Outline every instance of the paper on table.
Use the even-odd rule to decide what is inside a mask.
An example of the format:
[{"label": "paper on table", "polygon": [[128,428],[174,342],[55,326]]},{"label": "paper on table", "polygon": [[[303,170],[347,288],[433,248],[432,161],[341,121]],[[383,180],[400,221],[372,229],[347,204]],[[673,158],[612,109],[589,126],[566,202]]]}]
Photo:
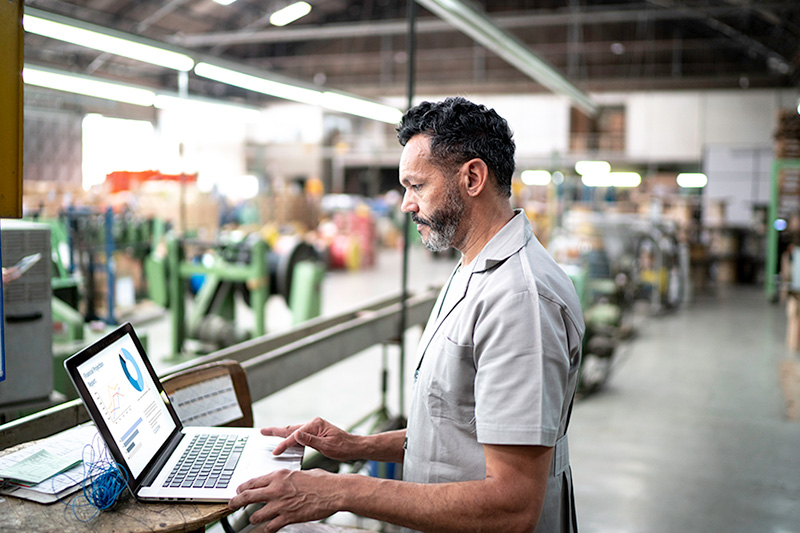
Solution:
[{"label": "paper on table", "polygon": [[46,449],[40,449],[31,455],[7,467],[0,469],[0,477],[28,484],[38,484],[72,467],[81,462],[81,458],[76,460],[70,457],[59,456],[52,453]]},{"label": "paper on table", "polygon": [[[82,460],[84,448],[90,444],[100,443],[101,449],[94,452],[97,456],[105,452],[105,446],[97,436],[97,429],[92,424],[85,424],[59,433],[18,451],[0,457],[0,469],[6,468],[34,454],[40,450],[45,449],[53,454],[78,460]],[[82,464],[78,465],[38,484],[26,488],[26,491],[30,491],[53,495],[61,493],[80,484],[84,480],[85,470]],[[12,486],[0,489],[0,493],[20,496],[18,489]]]}]

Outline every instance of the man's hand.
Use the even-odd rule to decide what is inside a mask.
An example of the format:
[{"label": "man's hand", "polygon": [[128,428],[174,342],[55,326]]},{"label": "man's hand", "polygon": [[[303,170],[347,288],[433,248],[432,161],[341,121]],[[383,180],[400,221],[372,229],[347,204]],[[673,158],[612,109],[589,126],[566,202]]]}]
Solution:
[{"label": "man's hand", "polygon": [[250,516],[250,522],[254,524],[265,522],[262,531],[272,533],[289,524],[318,520],[329,517],[339,509],[335,487],[337,482],[336,475],[321,470],[301,471],[280,470],[261,477],[254,478],[237,487],[237,495],[229,501],[229,508],[234,509],[256,502],[263,502],[264,506]]},{"label": "man's hand", "polygon": [[263,435],[283,437],[286,439],[278,445],[272,453],[278,456],[291,446],[298,444],[314,448],[328,458],[339,461],[346,461],[364,458],[359,449],[359,437],[346,432],[319,417],[303,425],[292,425],[280,428],[276,427],[264,428],[260,431]]}]

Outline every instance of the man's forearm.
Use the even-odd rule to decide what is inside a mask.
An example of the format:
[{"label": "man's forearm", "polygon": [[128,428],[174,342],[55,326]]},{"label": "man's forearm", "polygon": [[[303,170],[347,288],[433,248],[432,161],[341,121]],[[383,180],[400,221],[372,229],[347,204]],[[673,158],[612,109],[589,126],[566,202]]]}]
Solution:
[{"label": "man's forearm", "polygon": [[534,531],[541,508],[531,509],[530,502],[536,500],[527,494],[522,499],[509,493],[499,480],[489,478],[477,481],[436,484],[422,484],[374,478],[357,475],[339,475],[341,502],[341,509],[362,516],[426,532],[456,532],[471,531],[513,533]]},{"label": "man's forearm", "polygon": [[360,459],[385,462],[402,463],[404,456],[404,445],[406,434],[406,429],[384,432],[366,436],[360,437]]}]

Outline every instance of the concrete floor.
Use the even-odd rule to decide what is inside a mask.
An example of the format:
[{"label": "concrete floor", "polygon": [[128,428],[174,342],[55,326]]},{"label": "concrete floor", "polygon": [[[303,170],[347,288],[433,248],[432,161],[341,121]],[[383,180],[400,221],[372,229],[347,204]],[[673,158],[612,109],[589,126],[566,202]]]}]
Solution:
[{"label": "concrete floor", "polygon": [[[788,359],[797,362],[800,358],[786,350],[784,341],[786,322],[783,307],[767,303],[760,288],[732,287],[712,295],[698,295],[692,303],[674,313],[658,316],[636,315],[636,335],[617,350],[611,377],[602,390],[577,401],[570,430],[570,449],[581,532],[764,532],[777,533],[800,532],[800,421],[787,421],[786,402],[779,383],[779,364]],[[298,423],[318,414],[346,427],[380,403],[379,381],[383,353],[376,347],[255,404],[256,426]],[[323,314],[330,314],[355,307],[358,303],[400,291],[400,257],[397,251],[383,252],[375,269],[355,273],[337,272],[327,274],[323,284]],[[414,291],[446,280],[454,261],[433,258],[422,249],[413,249],[409,285]],[[283,302],[269,302],[268,329],[274,331],[290,326]],[[390,372],[389,408],[397,412],[397,353],[388,353]],[[411,346],[405,372],[415,363]],[[156,365],[169,365],[155,354]],[[168,333],[151,330],[151,337]]]}]

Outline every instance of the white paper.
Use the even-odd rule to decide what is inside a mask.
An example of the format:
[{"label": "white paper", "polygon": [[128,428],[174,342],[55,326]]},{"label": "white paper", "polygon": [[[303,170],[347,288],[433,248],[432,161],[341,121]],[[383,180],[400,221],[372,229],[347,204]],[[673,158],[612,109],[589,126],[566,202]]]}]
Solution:
[{"label": "white paper", "polygon": [[[84,460],[84,449],[88,446],[94,446],[94,458],[107,454],[106,449],[93,424],[85,424],[59,433],[16,452],[0,457],[0,468],[8,467],[32,455],[40,450],[45,449],[56,455],[74,460]],[[25,487],[24,490],[53,495],[61,493],[78,485],[83,481],[85,473],[85,466],[81,463],[70,469],[31,487]],[[1,488],[0,493],[23,497],[14,486]]]},{"label": "white paper", "polygon": [[180,420],[186,426],[218,426],[242,417],[243,413],[237,399],[231,376],[226,374],[200,383],[176,390],[170,398]]}]

